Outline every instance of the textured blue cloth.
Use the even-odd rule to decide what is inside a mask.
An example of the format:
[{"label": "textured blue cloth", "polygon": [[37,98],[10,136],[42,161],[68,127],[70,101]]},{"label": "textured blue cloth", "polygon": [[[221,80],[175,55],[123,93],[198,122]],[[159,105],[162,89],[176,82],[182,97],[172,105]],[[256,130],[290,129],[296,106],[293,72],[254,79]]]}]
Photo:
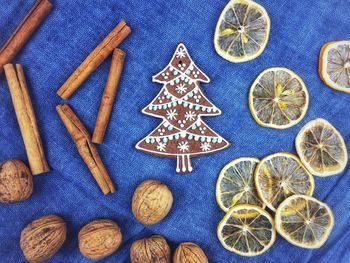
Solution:
[{"label": "textured blue cloth", "polygon": [[[123,234],[123,243],[118,252],[100,262],[129,262],[129,250],[133,241],[154,234],[160,234],[166,237],[173,250],[182,241],[194,241],[202,247],[211,262],[350,262],[350,171],[328,178],[315,178],[315,197],[325,201],[333,210],[335,217],[335,226],[327,243],[320,249],[308,250],[295,247],[279,236],[274,246],[261,256],[248,259],[226,251],[219,242],[216,235],[216,226],[224,215],[216,203],[215,196],[216,178],[223,165],[235,158],[243,156],[254,156],[260,158],[275,152],[284,151],[295,153],[294,138],[302,126],[307,122],[318,117],[327,118],[342,134],[350,147],[350,95],[334,91],[323,84],[317,73],[319,49],[327,41],[347,39],[350,34],[349,0],[302,1],[290,0],[258,0],[266,8],[271,18],[271,36],[265,52],[256,60],[242,64],[232,64],[217,55],[212,44],[216,22],[227,0],[179,0],[164,1],[118,0],[98,1],[88,0],[52,0],[55,6],[53,11],[13,62],[23,64],[51,172],[34,177],[34,193],[28,201],[12,205],[0,205],[0,262],[25,262],[19,246],[19,238],[22,227],[40,216],[53,213],[61,216],[67,221],[68,237],[63,246],[50,262],[89,262],[78,251],[77,235],[80,227],[97,218],[109,218],[118,222]],[[160,119],[144,115],[140,112],[159,92],[161,85],[152,82],[150,77],[167,65],[176,47],[179,42],[185,43],[194,61],[211,79],[211,83],[202,86],[207,97],[224,112],[220,117],[205,118],[205,122],[233,145],[229,149],[207,156],[193,159],[194,173],[187,175],[176,175],[175,170],[175,160],[159,158],[137,151],[133,146],[160,123]],[[100,154],[118,190],[115,194],[103,196],[90,173],[79,156],[71,139],[55,111],[55,106],[63,101],[54,93],[89,53],[115,26],[123,17],[134,31],[120,47],[127,52],[127,59],[110,122],[103,145],[97,146]],[[299,124],[289,129],[280,131],[261,127],[253,119],[248,108],[248,89],[261,70],[273,66],[284,66],[290,68],[304,79],[310,94],[310,105],[306,116]],[[131,199],[134,190],[139,183],[148,178],[158,179],[167,184],[173,192],[174,203],[169,215],[157,225],[145,227],[136,221],[131,212]],[[3,74],[0,79],[0,159],[27,159],[6,81]],[[111,62],[109,57],[68,101],[89,130],[93,130],[102,92]],[[4,43],[36,0],[0,0],[0,44]]]}]

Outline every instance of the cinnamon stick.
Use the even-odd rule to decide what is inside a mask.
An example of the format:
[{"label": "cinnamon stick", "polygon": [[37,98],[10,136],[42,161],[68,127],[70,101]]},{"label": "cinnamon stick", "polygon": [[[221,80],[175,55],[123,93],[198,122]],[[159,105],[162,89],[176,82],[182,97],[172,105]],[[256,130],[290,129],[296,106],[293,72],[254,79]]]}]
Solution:
[{"label": "cinnamon stick", "polygon": [[116,93],[120,79],[124,64],[125,57],[126,55],[123,51],[119,49],[115,49],[113,53],[112,60],[107,80],[106,84],[101,101],[92,139],[93,142],[100,144],[102,143],[109,120]]},{"label": "cinnamon stick", "polygon": [[17,28],[9,39],[5,44],[0,51],[0,74],[2,73],[4,65],[11,62],[18,53],[29,39],[31,36],[40,25],[50,12],[53,7],[49,0],[38,0],[36,3],[21,23]]},{"label": "cinnamon stick", "polygon": [[33,175],[44,173],[50,171],[44,152],[43,147],[38,128],[31,100],[29,94],[22,66],[17,64],[15,69],[14,64],[6,64],[4,67],[7,80],[12,99],[13,104],[20,129],[25,146],[30,168]]},{"label": "cinnamon stick", "polygon": [[83,160],[94,177],[101,190],[105,195],[116,191],[113,184],[108,174],[94,144],[91,141],[90,136],[86,128],[78,118],[73,111],[67,104],[56,106],[56,109],[69,134],[70,134]]},{"label": "cinnamon stick", "polygon": [[63,99],[68,99],[80,86],[90,75],[91,73],[95,71],[100,64],[113,52],[114,48],[118,46],[129,34],[131,31],[130,27],[126,25],[125,21],[121,21],[110,33],[87,57],[73,73],[66,81],[62,86],[56,93]]}]

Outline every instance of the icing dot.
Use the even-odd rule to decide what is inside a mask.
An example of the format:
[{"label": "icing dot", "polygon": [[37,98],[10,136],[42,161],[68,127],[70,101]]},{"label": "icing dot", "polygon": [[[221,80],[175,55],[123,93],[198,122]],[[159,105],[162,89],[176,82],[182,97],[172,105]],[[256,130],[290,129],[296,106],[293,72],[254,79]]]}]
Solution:
[{"label": "icing dot", "polygon": [[180,138],[179,134],[176,134],[175,137],[176,141],[177,140]]},{"label": "icing dot", "polygon": [[145,141],[147,142],[145,143],[147,143],[151,142],[150,141],[149,137],[148,139],[147,137]]},{"label": "icing dot", "polygon": [[206,138],[205,137],[201,137],[201,142],[205,142]]},{"label": "icing dot", "polygon": [[189,140],[192,140],[193,139],[193,135],[189,134],[188,137]]},{"label": "icing dot", "polygon": [[196,141],[198,141],[200,137],[199,136],[195,136],[194,139]]},{"label": "icing dot", "polygon": [[199,110],[200,108],[201,107],[197,105],[196,107],[195,105],[195,110]]},{"label": "icing dot", "polygon": [[165,143],[169,140],[166,138],[167,137],[163,138],[163,142],[165,142]]},{"label": "icing dot", "polygon": [[221,143],[222,142],[222,138],[218,138],[218,143]]},{"label": "icing dot", "polygon": [[180,134],[181,137],[184,138],[186,137],[186,131],[181,131]]}]

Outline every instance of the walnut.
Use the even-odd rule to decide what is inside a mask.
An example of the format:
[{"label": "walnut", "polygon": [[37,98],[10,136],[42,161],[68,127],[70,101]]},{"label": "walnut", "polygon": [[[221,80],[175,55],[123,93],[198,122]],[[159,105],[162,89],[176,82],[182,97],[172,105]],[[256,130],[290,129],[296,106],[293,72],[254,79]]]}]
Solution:
[{"label": "walnut", "polygon": [[97,260],[104,258],[114,253],[119,247],[122,241],[122,234],[119,227],[116,223],[111,220],[96,220],[91,222],[83,227],[80,231],[78,236],[79,242],[79,248],[81,253],[86,257],[90,259]]},{"label": "walnut", "polygon": [[66,225],[64,221],[59,217],[55,215],[47,215],[36,220],[29,224],[22,230],[20,240],[20,246],[26,259],[30,262],[41,262],[46,260],[50,258],[60,249],[64,242],[66,238]]},{"label": "walnut", "polygon": [[187,242],[183,243],[181,243],[177,248],[174,255],[173,259],[173,263],[208,263],[208,260],[205,254],[201,248],[197,245],[193,243]]},{"label": "walnut", "polygon": [[136,219],[140,222],[145,225],[149,225],[157,223],[163,219],[169,212],[172,206],[173,201],[173,197],[171,192],[167,186],[158,181],[154,180],[146,180],[139,185],[136,189],[133,196],[132,201],[132,211]]},{"label": "walnut", "polygon": [[156,235],[140,240],[135,240],[131,247],[130,252],[131,263],[170,263],[170,256],[171,252],[169,247],[165,239],[162,236]]},{"label": "walnut", "polygon": [[31,196],[33,189],[33,184],[32,175],[29,169],[22,161],[16,160],[9,160],[0,164],[0,203],[14,203],[26,200]]}]

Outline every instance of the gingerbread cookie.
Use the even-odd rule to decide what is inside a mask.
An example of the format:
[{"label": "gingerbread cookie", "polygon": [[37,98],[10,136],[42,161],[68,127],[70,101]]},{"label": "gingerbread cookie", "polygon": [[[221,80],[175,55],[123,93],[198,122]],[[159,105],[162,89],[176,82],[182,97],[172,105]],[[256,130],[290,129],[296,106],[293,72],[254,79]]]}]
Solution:
[{"label": "gingerbread cookie", "polygon": [[229,143],[205,124],[201,118],[203,116],[213,116],[220,115],[221,111],[207,99],[203,92],[199,82],[209,83],[210,79],[197,67],[190,57],[186,48],[183,44],[179,44],[168,66],[154,77],[152,81],[163,84],[163,88],[152,102],[141,111],[148,115],[163,119],[162,123],[153,131],[143,139],[137,143],[136,148],[142,151],[161,157],[176,158],[177,162],[176,172],[181,173],[185,173],[192,172],[191,157],[203,155],[215,152],[228,147]]}]

